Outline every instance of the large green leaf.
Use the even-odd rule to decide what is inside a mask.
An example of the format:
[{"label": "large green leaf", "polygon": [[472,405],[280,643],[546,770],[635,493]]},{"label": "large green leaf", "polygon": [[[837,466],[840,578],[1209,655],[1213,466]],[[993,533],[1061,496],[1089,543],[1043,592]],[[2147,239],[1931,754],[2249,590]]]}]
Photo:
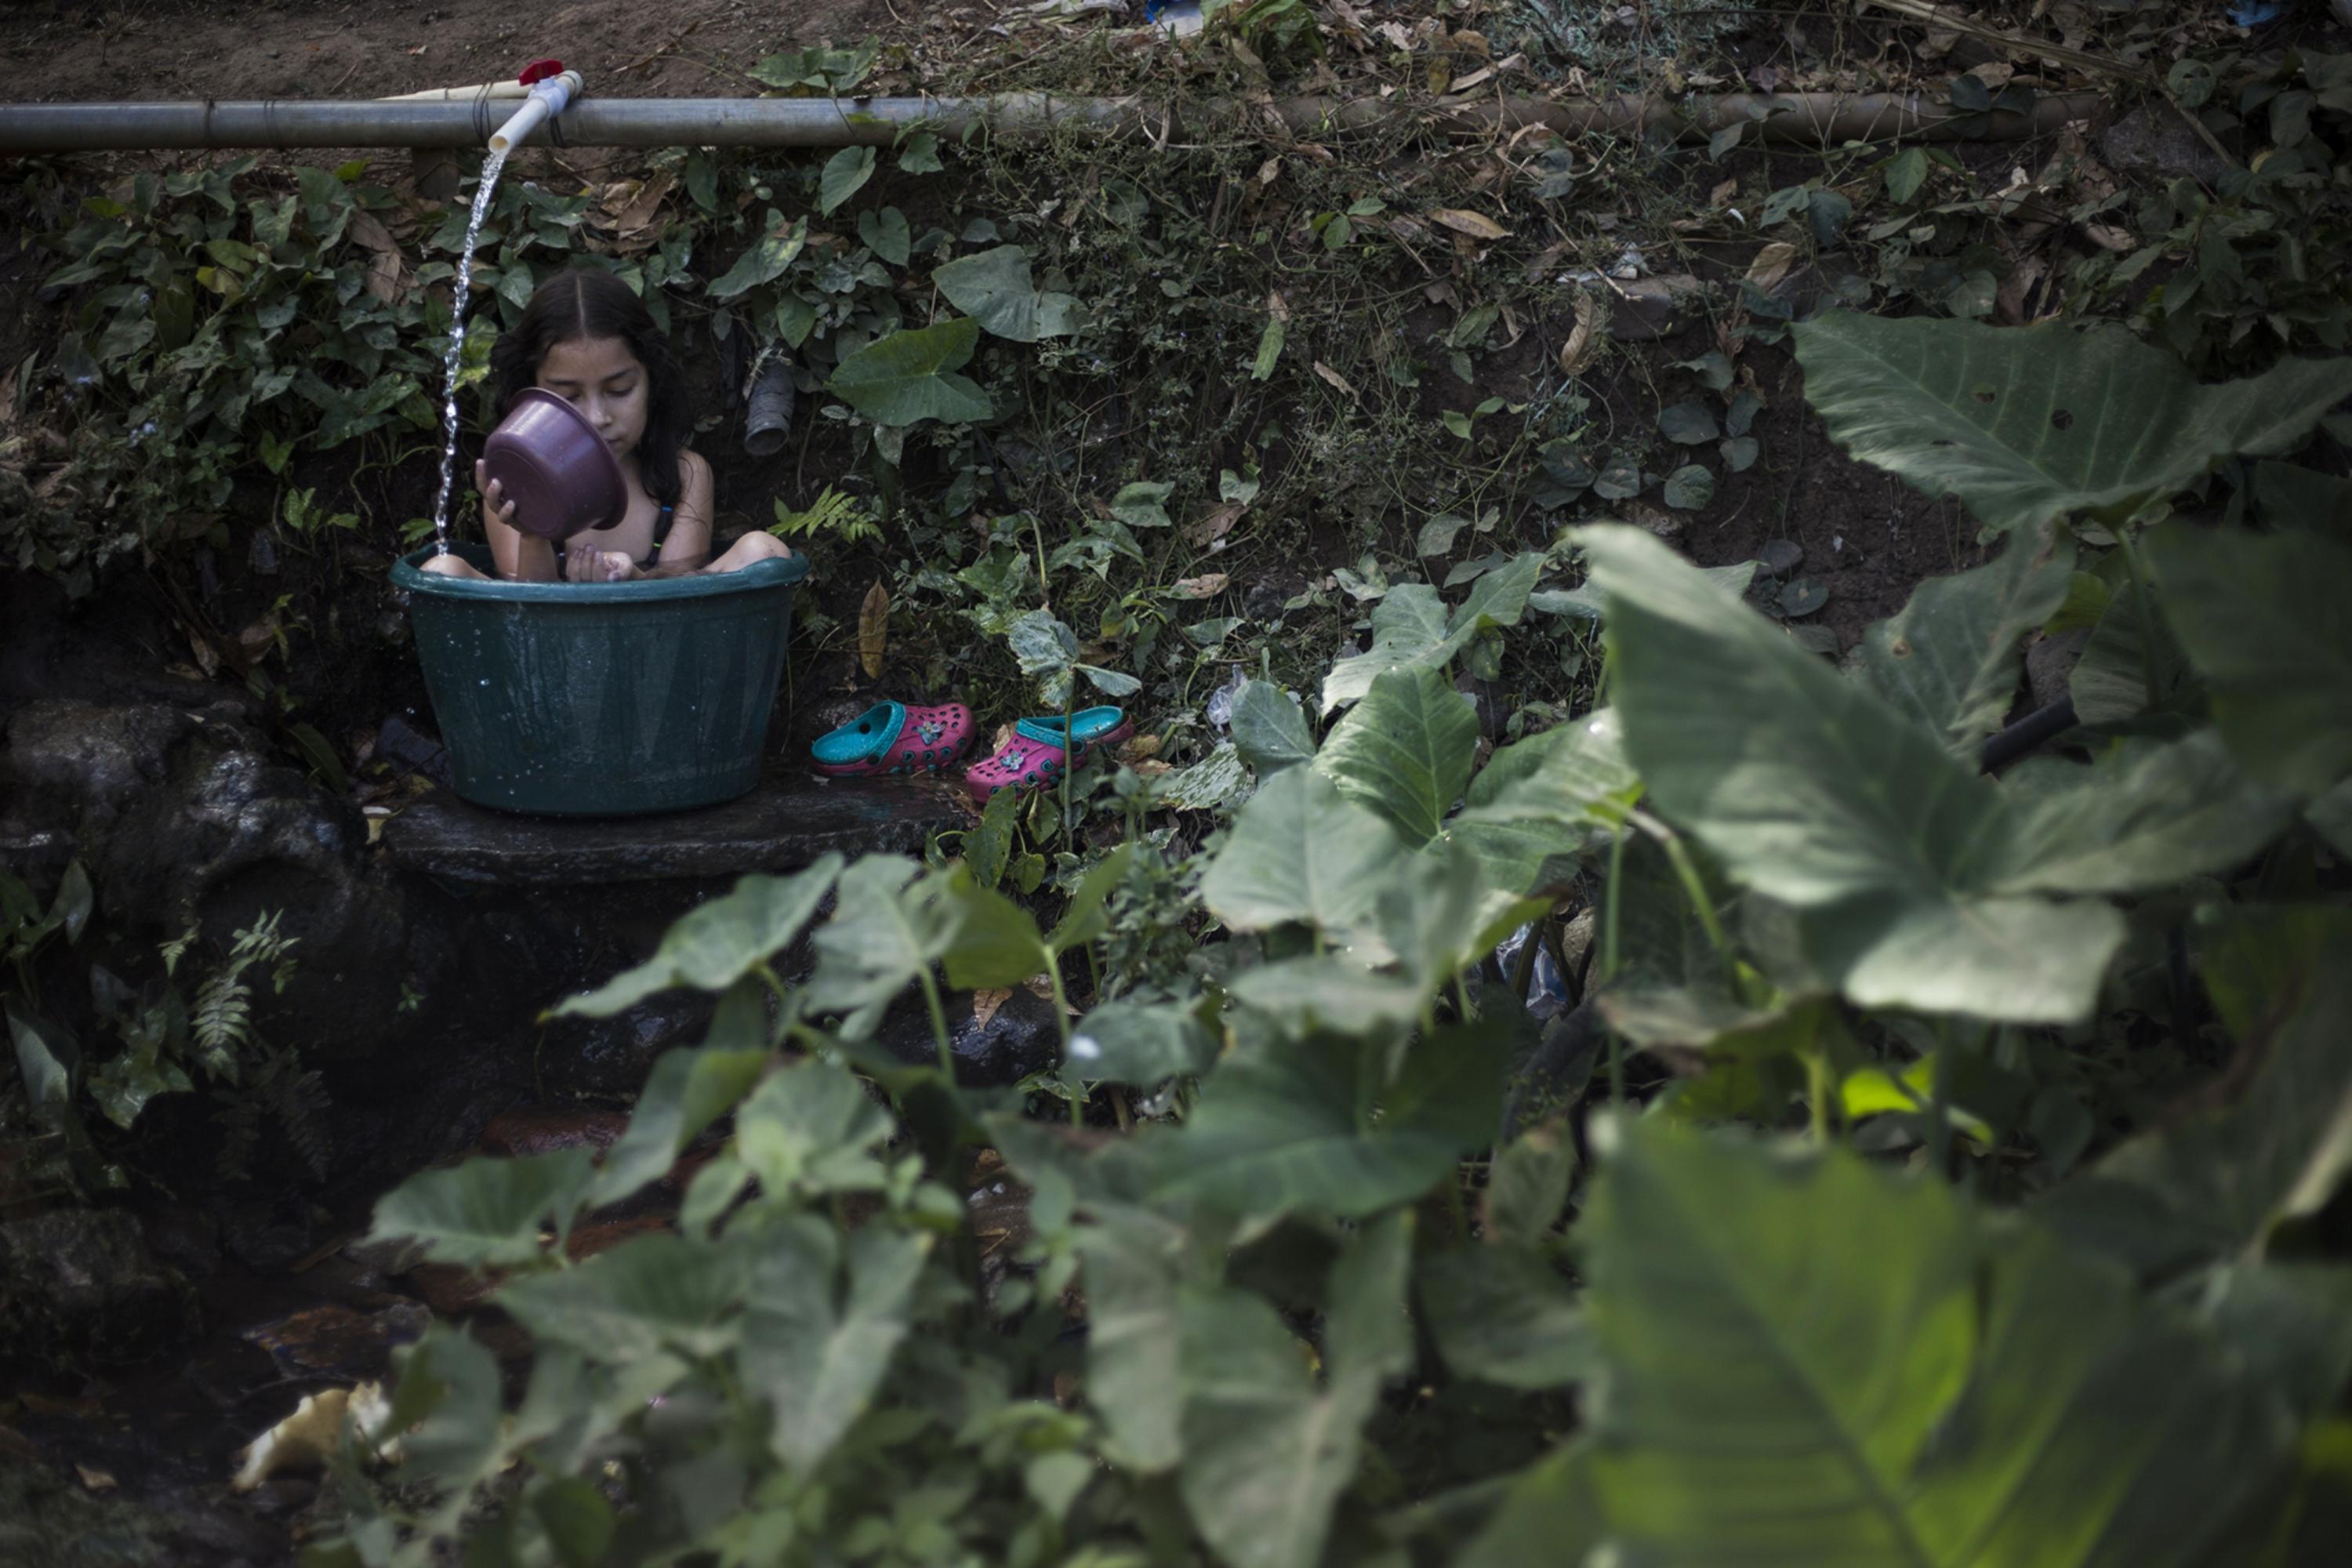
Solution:
[{"label": "large green leaf", "polygon": [[1605,1367],[1594,1409],[1595,1482],[1611,1533],[1628,1560],[1664,1563],[2011,1564],[2196,1564],[2233,1560],[2219,1538],[2234,1509],[2281,1475],[2294,1430],[2284,1405],[2209,1334],[2141,1300],[2126,1272],[2103,1258],[2071,1254],[2042,1229],[1973,1214],[1941,1182],[1899,1177],[1843,1149],[1801,1152],[1648,1122],[1618,1126],[1583,1223],[1589,1313]]},{"label": "large green leaf", "polygon": [[1555,1388],[1583,1380],[1594,1368],[1594,1344],[1570,1284],[1549,1262],[1525,1246],[1475,1247],[1433,1253],[1419,1260],[1417,1284],[1439,1352],[1455,1373],[1508,1387],[1534,1390]]},{"label": "large green leaf", "polygon": [[[488,1349],[456,1327],[435,1321],[416,1342],[392,1351],[397,1377],[390,1431],[401,1433],[400,1463],[389,1479],[391,1485],[416,1489],[415,1496],[438,1495],[438,1502],[417,1522],[441,1531],[454,1531],[474,1500],[475,1489],[495,1476],[506,1455],[501,1426],[504,1415],[499,1363]],[[559,1352],[540,1358],[551,1363],[560,1359]]]},{"label": "large green leaf", "polygon": [[1090,1082],[1118,1083],[1148,1088],[1177,1076],[1203,1072],[1214,1055],[1217,1042],[1191,1009],[1170,1003],[1145,1005],[1120,1001],[1099,1005],[1076,1024],[1068,1052],[1073,1069]]},{"label": "large green leaf", "polygon": [[2040,1212],[2074,1237],[2111,1249],[2148,1274],[2161,1274],[2255,1249],[2279,1220],[2315,1211],[2334,1194],[2352,1160],[2352,911],[2316,905],[2230,912],[2214,920],[2202,944],[2204,979],[2225,1025],[2262,1066],[2233,1099],[2189,1110],[2133,1139],[2042,1202]]},{"label": "large green leaf", "polygon": [[474,1157],[453,1168],[426,1171],[413,1176],[377,1202],[373,1234],[376,1238],[414,1238],[424,1243],[435,1259],[457,1265],[492,1267],[528,1263],[541,1257],[541,1226],[551,1223],[559,1232],[566,1230],[584,1197],[593,1173],[593,1155],[587,1149],[574,1148],[509,1159]]},{"label": "large green leaf", "polygon": [[1074,334],[1085,327],[1085,309],[1073,295],[1039,290],[1034,286],[1027,252],[1020,246],[1006,244],[951,261],[934,269],[932,280],[948,300],[991,333],[1014,342],[1034,342],[1043,338]]},{"label": "large green leaf", "polygon": [[1266,681],[1247,679],[1234,696],[1231,715],[1232,739],[1245,761],[1263,778],[1314,757],[1317,744],[1298,703],[1281,688]]},{"label": "large green leaf", "polygon": [[873,147],[844,147],[826,161],[820,177],[821,212],[829,215],[851,197],[871,179],[877,165],[877,154]]},{"label": "large green leaf", "polygon": [[1443,663],[1451,618],[1435,588],[1426,584],[1406,584],[1392,589],[1375,607],[1370,617],[1372,637],[1368,651],[1340,658],[1327,675],[1322,689],[1322,710],[1325,713],[1364,696],[1378,675],[1391,669],[1423,663]]},{"label": "large green leaf", "polygon": [[1620,826],[1643,789],[1640,779],[1625,758],[1621,723],[1614,711],[1603,709],[1497,752],[1467,789],[1465,809],[1445,825],[1445,836],[1475,854],[1491,883],[1516,891],[1559,886],[1575,877],[1580,852],[1593,836]]},{"label": "large green leaf", "polygon": [[698,1358],[716,1355],[734,1347],[740,1327],[735,1312],[744,1300],[747,1276],[744,1248],[739,1246],[658,1234],[631,1239],[570,1269],[517,1279],[499,1291],[496,1302],[540,1339],[567,1344],[600,1360],[625,1363],[670,1348]]},{"label": "large green leaf", "polygon": [[2190,876],[2226,870],[2258,852],[2295,818],[2294,801],[2248,778],[2210,728],[2173,742],[2126,742],[2109,748],[2088,767],[2053,758],[2031,759],[2004,776],[2001,791],[2022,804],[2000,852],[2003,867],[1995,882],[2002,892],[2122,893],[2167,887]]},{"label": "large green leaf", "polygon": [[632,1113],[627,1129],[607,1152],[592,1188],[591,1200],[597,1205],[620,1201],[668,1173],[686,1144],[749,1094],[771,1057],[764,1048],[701,1047],[667,1051],[655,1064]]},{"label": "large green leaf", "polygon": [[723,992],[792,942],[819,908],[842,869],[842,857],[830,854],[801,871],[782,879],[756,874],[744,877],[729,894],[699,906],[669,926],[651,959],[613,978],[596,991],[566,999],[552,1011],[559,1016],[610,1016],[660,991],[680,987]]},{"label": "large green leaf", "polygon": [[1990,531],[2006,531],[2086,510],[2114,521],[2177,491],[2234,454],[2280,452],[2304,435],[2328,408],[2352,392],[2352,360],[2286,360],[2259,378],[2200,386],[2178,360],[2118,326],[2058,321],[2027,328],[2000,328],[1950,319],[1875,318],[1840,310],[1793,328],[1807,395],[1840,447],[1932,495],[1956,494]]},{"label": "large green leaf", "polygon": [[1308,768],[1292,768],[1269,780],[1240,812],[1228,841],[1202,879],[1202,902],[1233,930],[1261,930],[1292,921],[1311,922],[1331,932],[1348,931],[1364,921],[1405,849],[1391,829],[1374,813],[1345,798],[1328,779]]},{"label": "large green leaf", "polygon": [[1589,1439],[1580,1438],[1557,1448],[1546,1458],[1512,1477],[1491,1517],[1453,1564],[1453,1568],[1526,1568],[1535,1563],[1585,1564],[1603,1538],[1601,1505],[1593,1480],[1592,1447]]},{"label": "large green leaf", "polygon": [[2352,583],[2352,544],[2307,531],[2259,536],[2174,524],[2152,531],[2147,544],[2163,591],[2163,612],[2210,690],[2215,721],[2248,772],[2274,787],[2307,795],[2320,794],[2352,773],[2352,617],[2343,602],[2347,583]]},{"label": "large green leaf", "polygon": [[1366,696],[1333,730],[1311,764],[1352,800],[1379,813],[1413,847],[1428,843],[1469,782],[1480,730],[1471,704],[1438,669],[1421,667],[1389,671],[1375,678]]},{"label": "large green leaf", "polygon": [[1529,604],[1532,591],[1549,557],[1542,552],[1527,552],[1479,577],[1463,605],[1449,613],[1431,585],[1408,583],[1391,591],[1371,614],[1372,643],[1366,652],[1339,658],[1324,679],[1322,706],[1325,712],[1366,695],[1378,675],[1401,668],[1441,668],[1481,632],[1518,624]]},{"label": "large green leaf", "polygon": [[1233,1568],[1307,1568],[1320,1560],[1335,1506],[1360,1462],[1360,1428],[1371,1415],[1382,1386],[1410,1368],[1412,1346],[1403,1292],[1412,1247],[1405,1216],[1392,1215],[1362,1230],[1341,1254],[1331,1273],[1325,1349],[1329,1379],[1318,1390],[1294,1338],[1265,1299],[1232,1287],[1188,1292],[1181,1302],[1183,1388],[1181,1494],[1201,1532]]},{"label": "large green leaf", "polygon": [[891,1136],[894,1121],[855,1075],[829,1063],[805,1058],[777,1072],[761,1084],[737,1117],[735,1154],[773,1198],[791,1194],[811,1194],[881,1186],[885,1173],[868,1151]]},{"label": "large green leaf", "polygon": [[1863,647],[1863,669],[1878,695],[1937,737],[1948,752],[1965,763],[1974,761],[1984,739],[2000,727],[2013,700],[2020,678],[2019,641],[2055,613],[2067,595],[2074,557],[2071,539],[2057,531],[2020,532],[1996,562],[1973,571],[1923,582],[1898,615],[1866,629]]},{"label": "large green leaf", "polygon": [[838,365],[829,384],[829,389],[859,413],[886,426],[909,426],[929,417],[951,424],[984,420],[993,412],[990,400],[975,383],[956,373],[971,360],[978,340],[979,323],[969,318],[956,318],[919,329],[903,329],[890,333],[851,354]]},{"label": "large green leaf", "polygon": [[2152,714],[2201,717],[2201,697],[2188,662],[2167,618],[2153,606],[2154,595],[2144,595],[2128,579],[2115,588],[2095,622],[2092,634],[2068,679],[2068,694],[2080,723],[2094,725],[2119,723]]},{"label": "large green leaf", "polygon": [[1844,679],[1638,529],[1580,530],[1591,572],[1606,595],[1628,752],[1661,809],[1705,842],[1733,877],[1801,911],[1808,956],[1857,1004],[1969,1013],[2017,1021],[2070,1021],[2085,1016],[2125,928],[2114,910],[2094,903],[2054,904],[1998,891],[1999,851],[2016,828],[1995,786],[1860,684]]},{"label": "large green leaf", "polygon": [[805,214],[789,225],[775,209],[769,209],[762,237],[742,253],[724,275],[711,283],[709,291],[712,300],[730,300],[780,276],[805,247],[808,226]]},{"label": "large green leaf", "polygon": [[1498,1030],[1474,1026],[1441,1031],[1417,1044],[1394,1084],[1382,1088],[1384,1048],[1346,1037],[1318,1034],[1261,1046],[1229,1058],[1207,1081],[1191,1119],[1181,1130],[1156,1140],[1161,1193],[1200,1198],[1234,1215],[1263,1217],[1294,1211],[1355,1218],[1416,1198],[1450,1174],[1456,1160],[1491,1136],[1500,1107],[1503,1052]]},{"label": "large green leaf", "polygon": [[740,1361],[746,1385],[772,1405],[771,1447],[788,1468],[804,1476],[820,1462],[870,1405],[888,1372],[892,1358],[909,1330],[914,1293],[931,1243],[929,1236],[868,1227],[851,1233],[845,1244],[830,1227],[803,1215],[782,1229],[764,1233],[742,1325]]},{"label": "large green leaf", "polygon": [[899,856],[867,856],[852,864],[839,879],[837,904],[832,919],[816,927],[811,940],[818,961],[805,993],[812,1007],[845,1014],[845,1031],[862,1038],[902,992],[944,956],[957,931],[956,913],[935,896],[936,883],[909,887],[919,868]]},{"label": "large green leaf", "polygon": [[1182,1230],[1150,1209],[1123,1206],[1076,1231],[1087,1306],[1087,1366],[1088,1400],[1100,1411],[1121,1462],[1146,1472],[1171,1469],[1181,1457],[1178,1255],[1186,1237]]}]

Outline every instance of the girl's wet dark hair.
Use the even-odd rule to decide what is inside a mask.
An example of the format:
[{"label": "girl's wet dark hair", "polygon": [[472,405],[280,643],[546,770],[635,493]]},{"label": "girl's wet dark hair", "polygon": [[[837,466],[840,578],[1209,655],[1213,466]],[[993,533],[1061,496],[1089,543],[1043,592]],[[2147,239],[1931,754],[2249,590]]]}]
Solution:
[{"label": "girl's wet dark hair", "polygon": [[532,292],[517,324],[498,338],[490,355],[490,374],[498,409],[504,410],[518,393],[535,384],[547,353],[558,343],[596,338],[621,339],[646,369],[646,426],[637,448],[646,489],[658,501],[674,507],[683,494],[680,458],[692,427],[684,379],[667,340],[638,297],[617,276],[598,268],[578,266],[550,279]]}]

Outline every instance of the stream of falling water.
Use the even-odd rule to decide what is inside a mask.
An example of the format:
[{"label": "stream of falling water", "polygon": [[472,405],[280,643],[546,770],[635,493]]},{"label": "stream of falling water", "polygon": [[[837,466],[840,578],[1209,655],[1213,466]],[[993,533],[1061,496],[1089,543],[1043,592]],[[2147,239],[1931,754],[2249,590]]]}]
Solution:
[{"label": "stream of falling water", "polygon": [[494,150],[486,154],[464,241],[453,294],[451,335],[445,360],[445,447],[434,517],[438,554],[449,553],[448,523],[458,443],[458,379],[466,337],[466,315],[476,243],[507,155],[504,150]]}]

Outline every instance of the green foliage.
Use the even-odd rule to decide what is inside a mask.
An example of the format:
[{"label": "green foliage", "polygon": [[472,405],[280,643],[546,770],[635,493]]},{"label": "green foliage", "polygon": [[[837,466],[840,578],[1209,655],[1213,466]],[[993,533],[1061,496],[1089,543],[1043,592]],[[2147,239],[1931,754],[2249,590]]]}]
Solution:
[{"label": "green foliage", "polygon": [[971,360],[980,330],[976,321],[961,317],[924,328],[897,331],[843,360],[829,386],[854,408],[885,426],[909,426],[929,418],[955,422],[987,418],[992,408],[986,395],[968,378],[954,374]]},{"label": "green foliage", "polygon": [[2259,377],[2217,386],[2199,386],[2178,360],[2115,327],[2055,323],[2021,330],[1837,312],[1794,329],[1808,395],[1836,440],[1856,458],[1888,469],[1930,495],[1957,495],[1992,532],[2034,525],[2077,511],[2118,521],[2181,489],[2234,454],[2282,452],[2304,437],[2328,408],[2352,392],[2352,361],[2285,361]]},{"label": "green foliage", "polygon": [[1780,1152],[1636,1124],[1619,1130],[1583,1229],[1602,1398],[1591,1464],[1608,1533],[1626,1550],[1670,1562],[1763,1561],[1786,1552],[1818,1561],[1898,1563],[2021,1560],[2058,1563],[2215,1562],[2245,1527],[2237,1511],[2282,1471],[2290,1427],[2277,1391],[2251,1377],[2214,1336],[2141,1298],[2120,1268],[2069,1251],[2046,1233],[1976,1215],[1940,1184],[1902,1180],[1843,1152]]},{"label": "green foliage", "polygon": [[950,262],[934,270],[933,282],[947,300],[996,336],[1021,342],[1034,342],[1047,337],[1073,335],[1084,328],[1084,312],[1079,301],[1066,293],[1041,292],[1032,285],[1029,255],[1019,246],[1002,246]]}]

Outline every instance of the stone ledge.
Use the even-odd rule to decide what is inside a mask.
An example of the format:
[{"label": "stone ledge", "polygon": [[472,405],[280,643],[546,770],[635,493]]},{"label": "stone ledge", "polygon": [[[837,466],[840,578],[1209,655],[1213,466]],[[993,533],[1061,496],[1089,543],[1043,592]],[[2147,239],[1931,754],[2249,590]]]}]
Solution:
[{"label": "stone ledge", "polygon": [[474,805],[442,789],[425,795],[386,823],[383,839],[394,862],[402,868],[455,880],[503,887],[567,887],[796,871],[828,853],[921,853],[930,835],[967,825],[951,784],[935,780],[824,781],[798,771],[772,771],[751,793],[735,801],[690,812],[619,818],[530,817]]}]

